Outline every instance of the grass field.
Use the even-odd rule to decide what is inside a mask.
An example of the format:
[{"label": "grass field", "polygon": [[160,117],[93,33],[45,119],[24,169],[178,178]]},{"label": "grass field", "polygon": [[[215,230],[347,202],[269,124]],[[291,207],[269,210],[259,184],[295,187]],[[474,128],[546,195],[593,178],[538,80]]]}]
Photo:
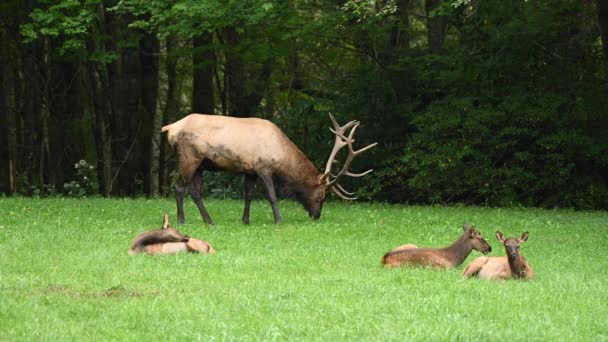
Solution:
[{"label": "grass field", "polygon": [[[304,210],[291,201],[280,202],[284,224],[274,225],[269,204],[263,201],[253,202],[250,226],[240,224],[242,201],[207,200],[206,204],[217,225],[206,227],[190,199],[186,203],[186,225],[178,227],[183,233],[209,241],[218,250],[214,256],[183,254],[171,256],[127,255],[131,239],[142,231],[160,227],[163,212],[168,211],[175,224],[174,200],[118,199],[34,199],[0,198],[0,341],[141,340],[327,340],[524,340],[589,341],[608,340],[608,213],[467,207],[428,207],[336,202],[326,204],[320,221],[311,221]],[[521,250],[537,273],[534,280],[497,282],[460,279],[464,267],[481,253],[474,251],[460,268],[443,271],[421,268],[384,269],[379,265],[382,254],[407,241],[422,246],[444,246],[459,237],[464,221],[477,226],[493,247],[492,255],[505,255],[493,233],[500,229],[509,237],[529,230],[530,237]]]}]

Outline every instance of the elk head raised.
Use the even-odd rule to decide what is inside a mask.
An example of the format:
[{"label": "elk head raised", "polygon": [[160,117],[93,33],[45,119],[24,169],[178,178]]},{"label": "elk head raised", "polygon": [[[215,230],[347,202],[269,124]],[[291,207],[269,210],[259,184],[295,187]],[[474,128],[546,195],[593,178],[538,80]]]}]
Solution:
[{"label": "elk head raised", "polygon": [[528,239],[529,233],[527,232],[522,233],[520,237],[516,238],[511,237],[507,239],[502,232],[498,231],[496,233],[496,237],[505,247],[506,252],[509,260],[515,260],[519,258],[520,254],[519,250],[521,245]]}]

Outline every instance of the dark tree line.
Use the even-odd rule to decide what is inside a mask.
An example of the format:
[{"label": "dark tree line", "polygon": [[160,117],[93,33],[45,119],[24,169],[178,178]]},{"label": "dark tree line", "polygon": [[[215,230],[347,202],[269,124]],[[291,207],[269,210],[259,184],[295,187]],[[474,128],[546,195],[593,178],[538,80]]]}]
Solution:
[{"label": "dark tree line", "polygon": [[[606,1],[443,0],[387,0],[207,1],[63,0],[57,1],[11,0],[0,3],[0,126],[0,191],[7,194],[42,195],[157,195],[169,192],[175,160],[160,132],[160,127],[192,112],[272,119],[321,167],[331,145],[326,112],[333,112],[342,121],[355,118],[362,121],[360,143],[380,141],[380,148],[358,161],[361,168],[374,167],[374,180],[353,184],[370,199],[417,203],[463,203],[501,205],[563,206],[608,209],[608,17]],[[231,181],[220,178],[207,188],[226,187]]]}]

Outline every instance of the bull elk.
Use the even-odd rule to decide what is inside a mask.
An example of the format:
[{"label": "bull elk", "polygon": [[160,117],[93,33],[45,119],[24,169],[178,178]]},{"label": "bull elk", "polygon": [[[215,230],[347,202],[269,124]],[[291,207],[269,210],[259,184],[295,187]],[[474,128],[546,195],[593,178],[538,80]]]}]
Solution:
[{"label": "bull elk", "polygon": [[497,257],[480,257],[472,261],[466,268],[463,273],[464,278],[478,277],[482,279],[492,279],[501,280],[513,278],[520,279],[529,279],[534,276],[534,272],[532,268],[527,262],[520,252],[520,247],[528,238],[528,232],[524,232],[519,238],[510,237],[506,239],[502,232],[496,231],[496,237],[505,247],[507,256]]},{"label": "bull elk", "polygon": [[400,246],[385,254],[382,259],[382,264],[386,267],[397,267],[402,265],[415,266],[431,266],[437,268],[450,268],[458,266],[466,259],[473,249],[477,250],[485,254],[491,251],[491,247],[478,230],[465,224],[463,227],[463,234],[453,243],[450,246],[442,248],[419,248],[415,245],[409,244]]},{"label": "bull elk", "polygon": [[[355,200],[354,193],[346,191],[338,182],[341,176],[361,177],[371,172],[355,173],[350,172],[350,165],[355,157],[378,144],[374,143],[355,151],[353,147],[353,137],[361,122],[352,120],[341,127],[330,113],[330,118],[333,125],[332,131],[335,135],[335,143],[323,173],[319,172],[313,164],[295,144],[274,124],[267,120],[256,118],[239,118],[215,115],[191,114],[178,121],[163,127],[161,131],[166,132],[169,143],[177,154],[179,163],[178,174],[175,185],[178,222],[184,224],[183,200],[187,189],[195,202],[202,217],[207,224],[214,224],[204,205],[200,194],[203,182],[202,170],[213,171],[230,171],[244,174],[244,194],[245,204],[242,219],[243,224],[249,223],[250,205],[256,180],[261,178],[273,212],[275,223],[281,223],[274,183],[276,181],[284,193],[301,203],[312,219],[318,219],[328,190],[347,200]],[[337,175],[332,173],[332,166],[338,153],[343,147],[348,147],[348,155]]]}]

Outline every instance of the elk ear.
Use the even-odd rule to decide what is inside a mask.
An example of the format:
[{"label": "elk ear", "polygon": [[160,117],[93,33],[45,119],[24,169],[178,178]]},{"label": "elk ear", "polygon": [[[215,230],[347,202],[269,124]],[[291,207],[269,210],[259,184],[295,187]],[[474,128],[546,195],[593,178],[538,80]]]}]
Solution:
[{"label": "elk ear", "polygon": [[169,218],[167,213],[165,213],[164,216],[163,224],[162,229],[166,229],[169,228]]},{"label": "elk ear", "polygon": [[470,229],[469,225],[465,223],[463,226],[463,231],[465,231],[465,232]]},{"label": "elk ear", "polygon": [[502,232],[498,231],[496,233],[496,237],[502,244],[503,242],[504,244],[505,238]]},{"label": "elk ear", "polygon": [[319,176],[319,184],[326,184],[330,174],[331,173],[327,172]]},{"label": "elk ear", "polygon": [[524,232],[518,239],[519,242],[522,243],[526,241],[527,241],[529,233],[528,232]]}]

